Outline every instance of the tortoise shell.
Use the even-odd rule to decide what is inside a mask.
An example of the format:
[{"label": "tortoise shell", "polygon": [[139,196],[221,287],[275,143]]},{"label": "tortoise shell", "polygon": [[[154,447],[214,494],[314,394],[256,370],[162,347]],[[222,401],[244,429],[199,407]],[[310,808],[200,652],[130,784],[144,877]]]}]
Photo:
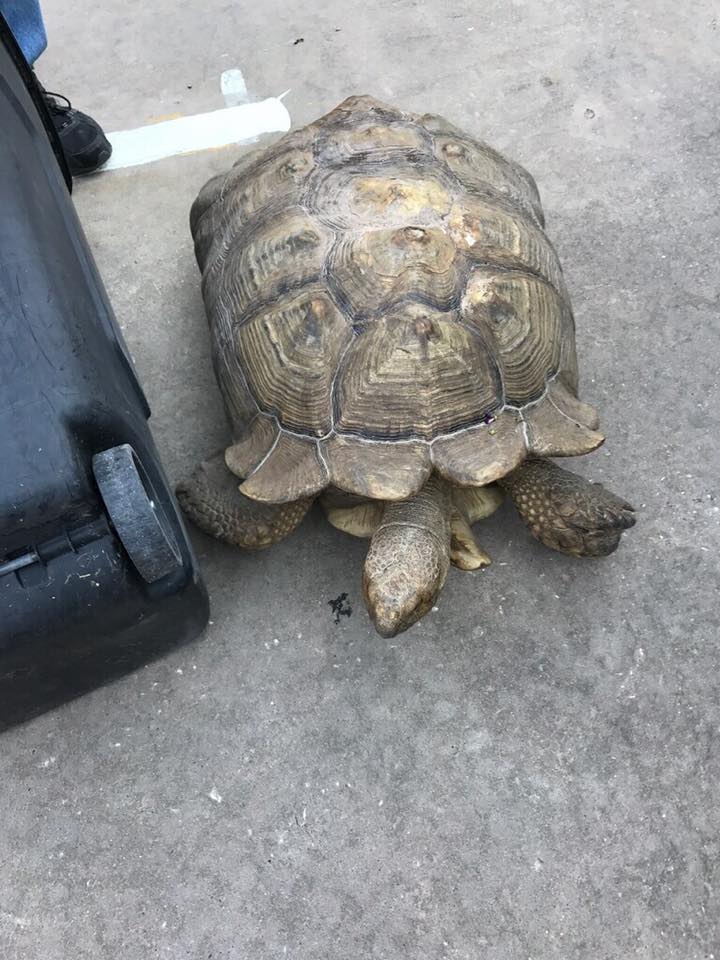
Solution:
[{"label": "tortoise shell", "polygon": [[573,316],[557,255],[546,233],[536,184],[524,169],[439,117],[404,113],[368,97],[353,97],[305,128],[290,133],[268,149],[242,158],[229,172],[212,179],[201,191],[191,210],[191,226],[213,344],[214,366],[235,436],[225,458],[247,496],[267,502],[285,502],[317,494],[328,485],[366,497],[388,500],[405,499],[418,491],[433,470],[460,486],[485,485],[507,474],[528,455],[564,456],[588,453],[602,442],[595,411],[577,399],[577,367]]}]

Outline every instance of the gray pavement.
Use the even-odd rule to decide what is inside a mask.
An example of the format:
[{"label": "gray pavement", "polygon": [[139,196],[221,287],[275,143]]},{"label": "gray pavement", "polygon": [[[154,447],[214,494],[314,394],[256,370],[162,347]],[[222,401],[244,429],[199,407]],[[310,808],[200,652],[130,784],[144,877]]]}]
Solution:
[{"label": "gray pavement", "polygon": [[[242,555],[198,535],[195,539],[212,597],[212,624],[201,641],[2,737],[0,752],[0,957],[4,960],[544,960],[709,960],[720,956],[719,447],[717,434],[719,343],[718,93],[720,29],[712,2],[515,3],[311,2],[298,8],[273,0],[258,5],[47,1],[50,48],[37,67],[41,78],[113,129],[220,107],[219,73],[240,66],[255,97],[283,92],[295,125],[305,123],[351,93],[370,93],[413,110],[438,111],[523,162],[536,177],[575,304],[584,398],[600,408],[609,442],[576,469],[613,487],[639,507],[639,523],[610,560],[584,563],[544,551],[505,507],[478,531],[495,564],[477,575],[452,571],[436,612],[397,641],[383,641],[371,631],[359,594],[364,543],[344,537],[313,514],[289,541],[261,555]],[[187,224],[188,207],[202,183],[240,153],[230,148],[96,177],[77,185],[76,203],[153,408],[153,430],[173,479],[225,440]],[[328,601],[347,591],[354,614],[335,626]]]}]

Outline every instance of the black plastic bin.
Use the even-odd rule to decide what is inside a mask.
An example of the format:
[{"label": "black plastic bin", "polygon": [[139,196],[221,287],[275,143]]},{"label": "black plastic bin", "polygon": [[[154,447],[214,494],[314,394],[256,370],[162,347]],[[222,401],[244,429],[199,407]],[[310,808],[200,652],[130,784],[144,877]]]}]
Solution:
[{"label": "black plastic bin", "polygon": [[0,17],[0,396],[0,729],[38,713],[137,666],[166,649],[199,635],[208,620],[207,596],[173,496],[169,489],[147,423],[150,411],[123,342],[69,195],[71,182],[37,88],[5,24]]}]

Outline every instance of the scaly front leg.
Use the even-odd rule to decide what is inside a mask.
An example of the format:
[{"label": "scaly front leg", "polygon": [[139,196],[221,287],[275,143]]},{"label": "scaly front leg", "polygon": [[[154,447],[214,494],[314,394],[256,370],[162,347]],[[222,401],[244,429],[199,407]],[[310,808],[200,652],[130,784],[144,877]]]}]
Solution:
[{"label": "scaly front leg", "polygon": [[623,531],[633,526],[635,522],[634,509],[629,503],[602,487],[558,466],[554,462],[543,459],[529,459],[500,481],[500,486],[505,489],[534,536],[548,547],[572,555],[582,557],[597,557],[609,555],[617,548]]}]

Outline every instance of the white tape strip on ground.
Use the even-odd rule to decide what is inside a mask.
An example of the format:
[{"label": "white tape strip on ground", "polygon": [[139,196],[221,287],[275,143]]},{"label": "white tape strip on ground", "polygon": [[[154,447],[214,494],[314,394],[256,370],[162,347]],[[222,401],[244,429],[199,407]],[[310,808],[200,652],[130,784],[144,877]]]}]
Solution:
[{"label": "white tape strip on ground", "polygon": [[226,146],[230,144],[251,141],[262,134],[288,131],[291,125],[290,114],[280,99],[273,97],[254,103],[246,103],[206,113],[164,121],[132,130],[110,133],[109,137],[113,150],[111,158],[102,169],[109,170],[144,164],[170,156]]},{"label": "white tape strip on ground", "polygon": [[245,80],[242,71],[237,68],[225,70],[221,75],[221,90],[225,103],[226,107],[230,107],[245,103],[250,99],[248,93]]}]

